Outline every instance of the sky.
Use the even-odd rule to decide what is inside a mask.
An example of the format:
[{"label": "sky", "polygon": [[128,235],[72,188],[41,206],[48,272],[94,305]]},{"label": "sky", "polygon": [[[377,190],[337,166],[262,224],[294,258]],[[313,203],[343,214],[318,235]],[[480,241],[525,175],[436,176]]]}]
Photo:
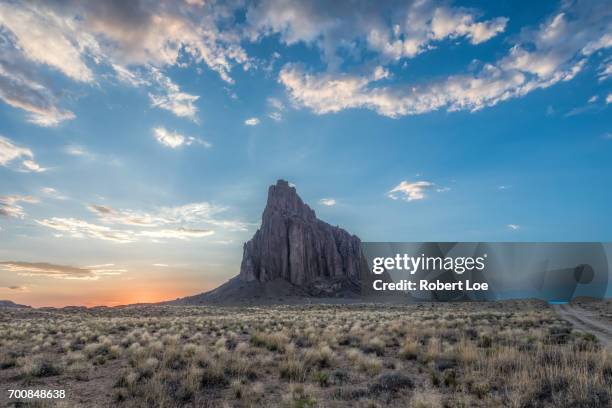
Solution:
[{"label": "sky", "polygon": [[264,0],[260,1],[60,1],[38,2],[1,0],[0,5],[0,298],[36,306],[109,305],[167,300],[212,289],[238,273],[243,245],[258,228],[269,185],[281,178],[292,182],[321,219],[344,228],[366,241],[612,241],[612,163],[612,8],[604,1],[523,2],[335,1]]}]

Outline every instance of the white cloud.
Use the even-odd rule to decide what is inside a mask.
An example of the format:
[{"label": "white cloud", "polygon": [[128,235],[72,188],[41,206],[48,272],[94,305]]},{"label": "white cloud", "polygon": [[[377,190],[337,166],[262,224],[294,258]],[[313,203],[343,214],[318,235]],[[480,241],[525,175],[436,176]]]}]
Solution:
[{"label": "white cloud", "polygon": [[85,61],[91,58],[95,63],[108,62],[124,80],[130,75],[121,69],[127,66],[154,66],[159,67],[177,64],[182,56],[196,62],[202,62],[215,71],[226,81],[231,82],[229,72],[234,64],[240,64],[248,68],[250,60],[240,45],[239,39],[233,31],[219,29],[219,25],[232,20],[231,14],[233,5],[217,4],[206,4],[202,7],[187,9],[179,3],[161,3],[117,2],[69,2],[67,3],[7,4],[2,7],[0,23],[9,30],[26,56],[33,61],[45,64],[57,69],[72,79],[85,82],[92,81],[94,76],[91,69]]},{"label": "white cloud", "polygon": [[268,114],[268,117],[272,119],[277,122],[282,120],[282,114],[279,112],[272,112]]},{"label": "white cloud", "polygon": [[209,236],[214,234],[214,230],[202,229],[197,229],[185,228],[181,227],[176,229],[165,229],[149,231],[144,231],[140,232],[140,235],[145,237],[161,239],[168,238],[172,238],[176,239],[187,240],[191,238],[200,238]]},{"label": "white cloud", "polygon": [[281,112],[285,110],[285,106],[283,102],[279,99],[274,97],[268,97],[267,100],[268,105],[275,110]]},{"label": "white cloud", "polygon": [[591,96],[588,100],[588,103],[594,103],[598,100],[598,96],[596,95]]},{"label": "white cloud", "polygon": [[[61,232],[73,238],[92,238],[121,243],[129,243],[139,241],[144,238],[156,240],[163,239],[172,239],[189,240],[193,238],[201,238],[213,235],[215,231],[210,229],[186,227],[182,226],[170,228],[153,228],[170,222],[169,219],[146,218],[147,215],[136,215],[127,212],[119,213],[110,212],[112,215],[102,216],[101,220],[109,224],[126,225],[139,228],[138,230],[113,228],[108,226],[95,224],[82,220],[71,218],[62,218],[56,217],[48,219],[36,220],[38,224]],[[99,205],[96,211],[106,214]]]},{"label": "white cloud", "polygon": [[600,71],[599,70],[598,76],[600,81],[604,81],[612,77],[612,60],[610,59],[605,62],[599,67]]},{"label": "white cloud", "polygon": [[148,212],[129,210],[123,210],[115,209],[109,206],[101,205],[89,205],[88,209],[96,215],[103,223],[129,226],[146,227],[159,227],[174,224],[179,224],[183,225],[187,224],[196,225],[205,224],[225,229],[231,231],[246,231],[250,224],[235,220],[220,218],[220,214],[228,210],[225,207],[214,205],[207,202],[198,202],[174,207],[162,207],[152,212]]},{"label": "white cloud", "polygon": [[199,99],[199,96],[186,93],[181,91],[178,85],[174,83],[171,79],[164,75],[158,70],[154,70],[153,75],[159,85],[157,93],[148,93],[152,106],[167,110],[179,117],[185,117],[197,122],[197,114],[198,110],[194,103]]},{"label": "white cloud", "polygon": [[26,111],[28,121],[34,124],[45,127],[57,126],[64,121],[74,119],[75,115],[71,111],[63,109],[57,106],[57,98],[54,93],[48,89],[48,85],[33,77],[23,60],[8,50],[2,44],[2,37],[0,32],[0,99],[10,106]]},{"label": "white cloud", "polygon": [[39,200],[31,196],[17,195],[7,195],[5,196],[0,196],[0,216],[4,216],[14,218],[18,218],[22,219],[26,216],[23,208],[19,203],[28,203],[30,204],[39,202]]},{"label": "white cloud", "polygon": [[67,154],[74,156],[92,156],[90,152],[87,151],[84,147],[75,145],[69,145],[64,149]]},{"label": "white cloud", "polygon": [[282,120],[282,113],[285,109],[286,108],[284,104],[280,99],[272,97],[267,98],[267,102],[272,111],[268,113],[268,117],[277,122]]},{"label": "white cloud", "polygon": [[128,68],[118,64],[112,63],[112,67],[116,75],[118,80],[124,83],[134,87],[139,87],[149,85],[152,83],[146,77],[128,69]]},{"label": "white cloud", "polygon": [[518,224],[508,224],[507,227],[511,230],[515,231],[521,228],[520,227]]},{"label": "white cloud", "polygon": [[47,196],[54,199],[59,200],[66,200],[69,198],[59,193],[56,189],[49,187],[43,187],[45,188],[41,188],[41,192]]},{"label": "white cloud", "polygon": [[31,150],[28,148],[21,147],[14,144],[14,142],[7,138],[0,136],[0,165],[7,167],[14,161],[21,161],[19,171],[30,172],[42,172],[46,170],[34,161],[34,156]]},{"label": "white cloud", "polygon": [[0,3],[0,24],[13,34],[17,44],[27,58],[33,61],[44,64],[57,69],[67,76],[77,81],[88,82],[93,81],[93,74],[83,61],[81,53],[86,45],[84,41],[84,35],[79,33],[73,21],[63,19],[51,10],[35,4],[27,3],[18,4],[12,3]]},{"label": "white cloud", "polygon": [[169,265],[168,264],[160,263],[156,263],[152,264],[152,266],[159,267],[169,267]]},{"label": "white cloud", "polygon": [[[265,0],[254,4],[248,9],[247,17],[250,27],[250,35],[253,40],[278,33],[285,44],[290,45],[300,42],[316,45],[322,52],[324,59],[329,65],[336,66],[340,65],[342,59],[338,54],[354,54],[357,61],[367,53],[376,53],[381,61],[396,61],[402,58],[410,58],[435,47],[435,43],[445,39],[466,38],[472,44],[478,44],[487,40],[504,31],[508,18],[500,17],[483,21],[477,19],[477,12],[473,10],[440,6],[434,1],[402,2],[379,3],[375,8],[366,2],[335,2],[332,6],[325,0],[304,2],[297,0]],[[365,44],[365,49],[359,49],[355,44]]]},{"label": "white cloud", "polygon": [[245,125],[250,126],[255,126],[259,124],[260,122],[258,118],[254,117],[253,117],[245,120]]},{"label": "white cloud", "polygon": [[69,2],[18,2],[0,3],[0,99],[12,106],[28,112],[28,121],[41,126],[54,126],[76,117],[73,112],[58,107],[58,99],[64,91],[49,80],[44,68],[56,70],[72,81],[93,85],[98,81],[97,67],[110,67],[118,80],[132,86],[151,86],[150,100],[153,105],[170,111],[179,116],[196,120],[197,109],[194,103],[199,97],[183,92],[170,80],[165,81],[150,72],[171,66],[203,63],[229,83],[233,82],[230,72],[235,65],[241,65],[245,70],[250,68],[252,62],[240,45],[241,39],[236,30],[227,28],[233,25],[237,4],[207,3],[200,7],[188,7],[180,2],[127,2]]},{"label": "white cloud", "polygon": [[401,199],[408,201],[423,200],[426,196],[426,191],[431,189],[435,186],[433,183],[426,181],[421,181],[413,182],[403,181],[387,193],[388,197],[394,200]]},{"label": "white cloud", "polygon": [[55,217],[46,219],[36,220],[37,224],[59,232],[58,237],[68,236],[74,238],[92,238],[122,243],[129,243],[149,239],[156,242],[160,239],[173,239],[188,240],[206,237],[215,233],[214,228],[220,228],[227,231],[246,231],[251,224],[236,220],[220,218],[219,214],[226,211],[225,207],[216,206],[205,202],[201,202],[172,207],[162,207],[153,212],[148,212],[129,210],[118,210],[106,205],[90,205],[86,207],[97,216],[99,223],[93,223],[80,219]]},{"label": "white cloud", "polygon": [[319,200],[319,204],[321,205],[328,206],[333,206],[337,204],[336,200],[332,198],[323,198]]},{"label": "white cloud", "polygon": [[58,279],[75,280],[97,280],[101,277],[106,276],[116,276],[128,271],[124,269],[101,269],[93,267],[89,267],[83,268],[71,266],[53,264],[45,262],[33,262],[11,261],[0,262],[0,269],[9,272],[14,272],[21,276],[34,277],[42,277]]},{"label": "white cloud", "polygon": [[606,97],[606,104],[608,104],[612,103],[612,93],[609,93]]},{"label": "white cloud", "polygon": [[181,135],[176,132],[172,132],[165,129],[166,128],[158,127],[153,129],[153,134],[156,139],[160,143],[168,147],[175,148],[182,146],[185,142],[185,137]]},{"label": "white cloud", "polygon": [[[423,84],[396,83],[383,85],[376,85],[376,70],[370,75],[339,74],[334,72],[310,73],[301,66],[288,64],[281,69],[278,81],[284,85],[294,103],[308,108],[319,114],[332,113],[351,108],[367,108],[389,117],[420,114],[442,109],[453,111],[465,110],[474,111],[491,106],[511,98],[521,97],[535,90],[549,87],[559,82],[572,80],[583,68],[589,56],[599,50],[610,46],[612,41],[607,41],[608,20],[603,4],[574,13],[567,9],[556,14],[537,29],[521,37],[521,42],[515,44],[505,56],[493,63],[485,64],[473,74],[452,75],[445,79]],[[473,39],[484,38],[477,34]]]},{"label": "white cloud", "polygon": [[175,149],[184,145],[189,146],[194,144],[198,144],[208,148],[213,147],[210,143],[204,140],[190,136],[184,136],[174,131],[170,131],[162,127],[157,127],[153,129],[153,135],[157,141],[161,144],[171,148]]},{"label": "white cloud", "polygon": [[22,161],[22,171],[29,172],[42,172],[46,171],[46,169],[41,167],[39,164],[32,160],[27,159]]},{"label": "white cloud", "polygon": [[118,230],[103,226],[90,223],[86,221],[73,218],[68,218],[54,217],[48,219],[36,220],[37,224],[68,234],[71,238],[93,238],[120,243],[129,243],[135,241],[134,232],[127,230]]}]

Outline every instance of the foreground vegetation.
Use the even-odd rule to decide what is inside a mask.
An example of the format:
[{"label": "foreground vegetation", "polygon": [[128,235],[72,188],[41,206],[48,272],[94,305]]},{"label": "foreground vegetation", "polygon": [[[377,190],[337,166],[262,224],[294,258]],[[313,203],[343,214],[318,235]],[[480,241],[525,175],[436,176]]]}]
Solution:
[{"label": "foreground vegetation", "polygon": [[548,407],[607,406],[612,403],[612,354],[601,348],[593,335],[574,331],[544,304],[537,302],[505,302],[495,303],[425,304],[406,306],[298,306],[250,308],[180,307],[131,307],[119,309],[0,310],[0,404],[12,405],[17,400],[8,400],[8,389],[66,389],[66,400],[36,403],[40,406],[104,406],[293,407],[366,407],[389,406],[405,407],[474,406]]}]

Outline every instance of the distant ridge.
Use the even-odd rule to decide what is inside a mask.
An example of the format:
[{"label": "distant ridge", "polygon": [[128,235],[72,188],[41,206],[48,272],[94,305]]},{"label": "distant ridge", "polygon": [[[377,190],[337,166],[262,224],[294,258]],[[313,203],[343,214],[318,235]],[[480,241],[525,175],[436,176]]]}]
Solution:
[{"label": "distant ridge", "polygon": [[31,306],[18,304],[12,301],[8,300],[0,300],[0,307],[17,308],[31,308]]},{"label": "distant ridge", "polygon": [[164,303],[178,305],[284,303],[310,303],[322,300],[331,301],[360,301],[362,277],[369,275],[367,262],[362,252],[360,239],[337,226],[333,226],[317,218],[315,213],[298,195],[295,188],[284,180],[278,180],[275,185],[269,187],[266,207],[263,212],[261,225],[250,241],[244,244],[240,274],[212,291]]}]

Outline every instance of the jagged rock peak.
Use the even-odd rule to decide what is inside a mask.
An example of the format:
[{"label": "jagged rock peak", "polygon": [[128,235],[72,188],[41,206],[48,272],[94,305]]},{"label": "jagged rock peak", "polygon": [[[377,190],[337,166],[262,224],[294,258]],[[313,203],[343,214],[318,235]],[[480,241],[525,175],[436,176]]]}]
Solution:
[{"label": "jagged rock peak", "polygon": [[272,212],[279,212],[286,216],[297,216],[308,220],[312,220],[316,218],[315,212],[306,204],[302,200],[297,193],[295,187],[291,186],[286,180],[279,179],[276,184],[269,187],[266,207],[262,215],[262,221],[271,215]]},{"label": "jagged rock peak", "polygon": [[263,213],[261,226],[250,241],[244,245],[240,276],[240,280],[248,282],[264,282],[280,279],[304,289],[310,293],[332,292],[347,288],[358,291],[360,273],[368,268],[362,253],[359,238],[338,227],[334,227],[316,218],[315,212],[299,197],[294,187],[284,180],[280,180],[269,188],[267,204]]}]

